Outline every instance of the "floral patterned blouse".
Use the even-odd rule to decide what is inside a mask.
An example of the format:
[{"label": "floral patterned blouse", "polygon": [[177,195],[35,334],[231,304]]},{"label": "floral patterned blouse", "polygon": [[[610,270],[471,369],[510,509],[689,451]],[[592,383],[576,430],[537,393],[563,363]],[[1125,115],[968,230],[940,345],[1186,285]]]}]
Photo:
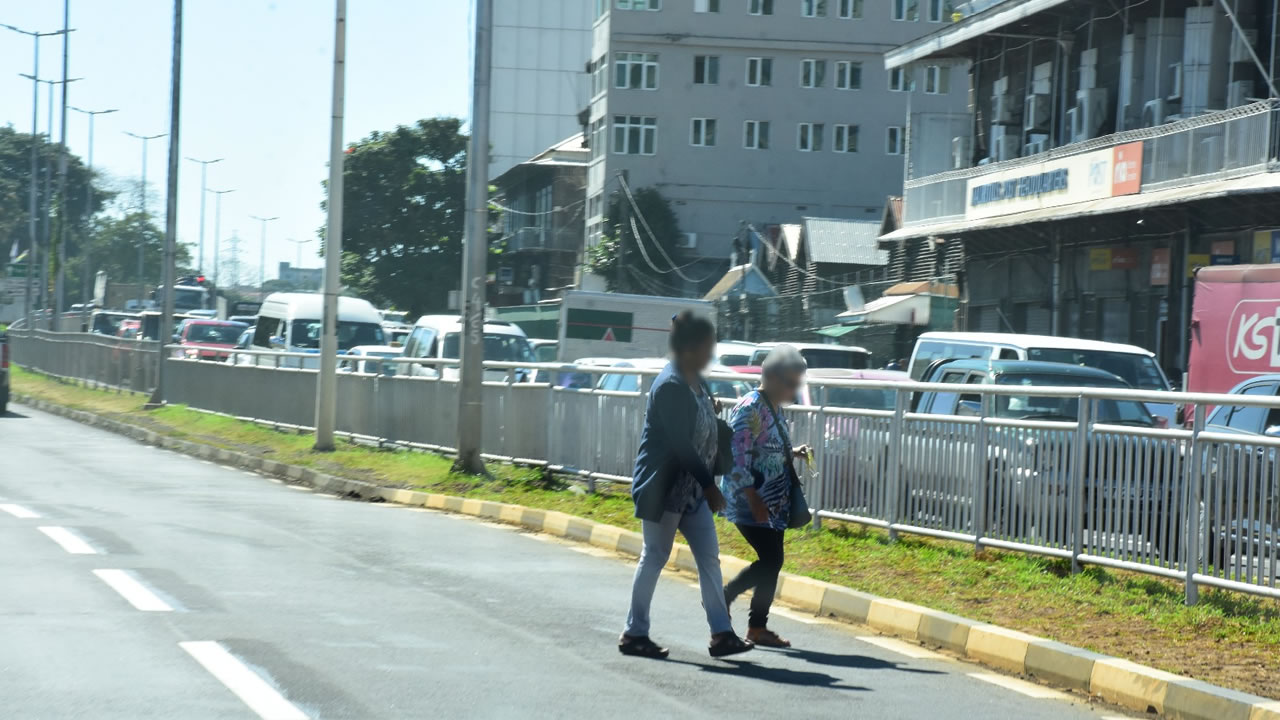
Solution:
[{"label": "floral patterned blouse", "polygon": [[[721,479],[722,492],[727,500],[724,515],[731,523],[767,527],[784,531],[788,525],[790,494],[790,475],[786,470],[787,450],[791,445],[787,426],[770,407],[767,400],[759,390],[753,390],[740,399],[730,414],[729,423],[733,431],[732,443],[733,469]],[[745,492],[746,487],[754,487],[769,509],[768,523],[757,523],[753,517]]]}]

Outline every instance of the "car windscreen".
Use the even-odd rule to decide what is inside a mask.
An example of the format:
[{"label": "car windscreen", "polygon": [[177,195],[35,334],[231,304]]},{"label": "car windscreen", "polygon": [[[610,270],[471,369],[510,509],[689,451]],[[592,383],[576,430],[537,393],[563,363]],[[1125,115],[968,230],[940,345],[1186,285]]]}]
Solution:
[{"label": "car windscreen", "polygon": [[201,290],[179,288],[175,291],[174,298],[174,305],[176,308],[189,309],[198,309],[203,307],[206,293]]},{"label": "car windscreen", "polygon": [[1093,368],[1109,372],[1121,378],[1132,387],[1145,390],[1166,391],[1170,389],[1154,359],[1146,355],[1100,350],[1081,350],[1061,348],[1028,348],[1026,359],[1062,363]]},{"label": "car windscreen", "polygon": [[[998,395],[994,397],[995,416],[1014,419],[1039,419],[1073,421],[1079,418],[1079,400],[1073,397],[1052,397],[1028,395]],[[1080,376],[1043,373],[1005,373],[996,377],[996,384],[1005,385],[1127,388],[1125,384]],[[1125,424],[1151,426],[1156,424],[1151,415],[1141,403],[1135,401],[1104,399],[1096,401],[1094,422],[1110,424]]]},{"label": "car windscreen", "polygon": [[[537,362],[525,338],[517,335],[497,334],[486,333],[483,338],[484,346],[484,360],[496,362]],[[443,357],[447,359],[458,359],[460,355],[460,333],[449,333],[444,336]]]},{"label": "car windscreen", "polygon": [[747,354],[723,354],[716,360],[720,365],[729,366],[746,366],[750,364],[751,356]]},{"label": "car windscreen", "polygon": [[868,353],[846,350],[814,348],[809,348],[799,351],[810,369],[821,368],[856,369],[867,369],[869,360]]},{"label": "car windscreen", "polygon": [[750,391],[753,387],[750,382],[737,380],[708,379],[707,383],[711,390],[711,394],[715,397],[733,399],[740,398]]},{"label": "car windscreen", "polygon": [[876,388],[827,387],[822,389],[821,402],[825,406],[855,409],[892,410],[895,406],[895,393],[891,390]]},{"label": "car windscreen", "polygon": [[209,325],[197,324],[189,327],[186,339],[190,342],[203,343],[234,344],[245,329],[243,325]]},{"label": "car windscreen", "polygon": [[[341,352],[360,345],[385,345],[383,328],[378,324],[346,321],[339,320],[337,329],[338,348]],[[318,320],[293,320],[291,327],[290,343],[294,348],[305,349],[319,349],[322,329],[322,323]]]},{"label": "car windscreen", "polygon": [[539,362],[555,362],[558,350],[557,344],[542,344],[537,347],[535,351],[536,357]]}]

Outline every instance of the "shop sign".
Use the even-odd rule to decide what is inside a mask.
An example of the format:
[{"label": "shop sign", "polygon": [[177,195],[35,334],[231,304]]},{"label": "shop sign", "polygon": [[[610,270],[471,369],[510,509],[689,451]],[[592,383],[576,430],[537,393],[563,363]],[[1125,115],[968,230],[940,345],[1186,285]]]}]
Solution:
[{"label": "shop sign", "polygon": [[1258,264],[1280,263],[1280,231],[1274,230],[1264,230],[1254,232],[1251,263]]},{"label": "shop sign", "polygon": [[1143,154],[1143,143],[1139,141],[1114,147],[1113,165],[1112,196],[1119,196],[1139,193],[1141,189],[1141,174]]},{"label": "shop sign", "polygon": [[1212,256],[1209,254],[1188,254],[1186,265],[1186,278],[1193,278],[1195,271],[1202,267],[1208,266],[1212,264]]},{"label": "shop sign", "polygon": [[1170,279],[1170,252],[1169,248],[1156,248],[1152,250],[1150,273],[1150,284],[1153,286],[1168,286]]},{"label": "shop sign", "polygon": [[1138,267],[1138,253],[1136,249],[1128,248],[1094,248],[1089,250],[1089,266],[1091,271],[1126,270],[1131,270]]},{"label": "shop sign", "polygon": [[1141,184],[1142,144],[1138,142],[974,177],[968,180],[966,187],[966,219],[976,219],[992,217],[1095,200],[1139,192]]},{"label": "shop sign", "polygon": [[1112,250],[1109,248],[1095,248],[1089,250],[1089,266],[1091,271],[1102,271],[1111,269],[1112,255]]}]

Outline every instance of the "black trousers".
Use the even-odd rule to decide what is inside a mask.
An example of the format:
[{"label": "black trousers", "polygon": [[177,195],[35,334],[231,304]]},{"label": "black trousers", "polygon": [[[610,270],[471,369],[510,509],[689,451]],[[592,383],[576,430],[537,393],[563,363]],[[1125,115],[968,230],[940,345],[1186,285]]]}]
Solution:
[{"label": "black trousers", "polygon": [[785,531],[739,523],[737,527],[744,538],[757,553],[758,559],[742,571],[726,585],[725,592],[727,605],[748,589],[753,590],[748,623],[749,628],[766,628],[770,608],[775,595],[779,575],[784,559],[783,540]]}]

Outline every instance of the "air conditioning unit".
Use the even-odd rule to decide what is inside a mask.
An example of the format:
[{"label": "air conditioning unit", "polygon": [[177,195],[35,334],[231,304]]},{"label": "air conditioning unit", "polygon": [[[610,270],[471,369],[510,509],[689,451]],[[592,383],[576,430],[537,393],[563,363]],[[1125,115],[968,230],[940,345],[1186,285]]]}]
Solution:
[{"label": "air conditioning unit", "polygon": [[998,138],[992,138],[992,158],[995,162],[999,162],[1013,159],[1018,157],[1018,152],[1020,148],[1019,139],[1016,135],[1004,135]]},{"label": "air conditioning unit", "polygon": [[682,233],[682,239],[678,246],[679,248],[686,249],[693,249],[697,247],[697,233],[687,232]]},{"label": "air conditioning unit", "polygon": [[970,166],[972,155],[972,150],[971,139],[966,136],[959,136],[952,139],[952,168],[957,169],[966,168]]},{"label": "air conditioning unit", "polygon": [[1031,133],[1028,138],[1028,142],[1023,147],[1022,157],[1026,157],[1044,152],[1049,149],[1049,138],[1048,134],[1042,133]]},{"label": "air conditioning unit", "polygon": [[1253,82],[1248,80],[1239,80],[1231,82],[1228,89],[1228,98],[1227,107],[1236,107],[1249,104],[1253,93]]},{"label": "air conditioning unit", "polygon": [[1252,57],[1248,49],[1257,46],[1258,40],[1258,31],[1255,29],[1243,29],[1244,40],[1242,41],[1240,34],[1232,34],[1232,38],[1229,62],[1233,63],[1252,62]]},{"label": "air conditioning unit", "polygon": [[1012,96],[1005,94],[996,94],[992,96],[991,105],[991,122],[998,124],[1012,124],[1016,122],[1016,109],[1012,100]]},{"label": "air conditioning unit", "polygon": [[1076,107],[1068,111],[1072,142],[1079,142],[1090,139],[1096,136],[1108,111],[1108,94],[1106,89],[1089,89],[1077,91],[1076,96]]},{"label": "air conditioning unit", "polygon": [[1163,99],[1156,99],[1144,103],[1142,114],[1142,127],[1152,127],[1166,123],[1168,108],[1167,102]]},{"label": "air conditioning unit", "polygon": [[1171,63],[1168,68],[1170,81],[1169,85],[1170,89],[1166,99],[1171,101],[1175,101],[1181,99],[1183,86],[1183,65],[1180,63]]},{"label": "air conditioning unit", "polygon": [[1036,130],[1047,129],[1049,124],[1051,105],[1051,96],[1047,94],[1037,94],[1026,95],[1024,110],[1024,130]]}]

